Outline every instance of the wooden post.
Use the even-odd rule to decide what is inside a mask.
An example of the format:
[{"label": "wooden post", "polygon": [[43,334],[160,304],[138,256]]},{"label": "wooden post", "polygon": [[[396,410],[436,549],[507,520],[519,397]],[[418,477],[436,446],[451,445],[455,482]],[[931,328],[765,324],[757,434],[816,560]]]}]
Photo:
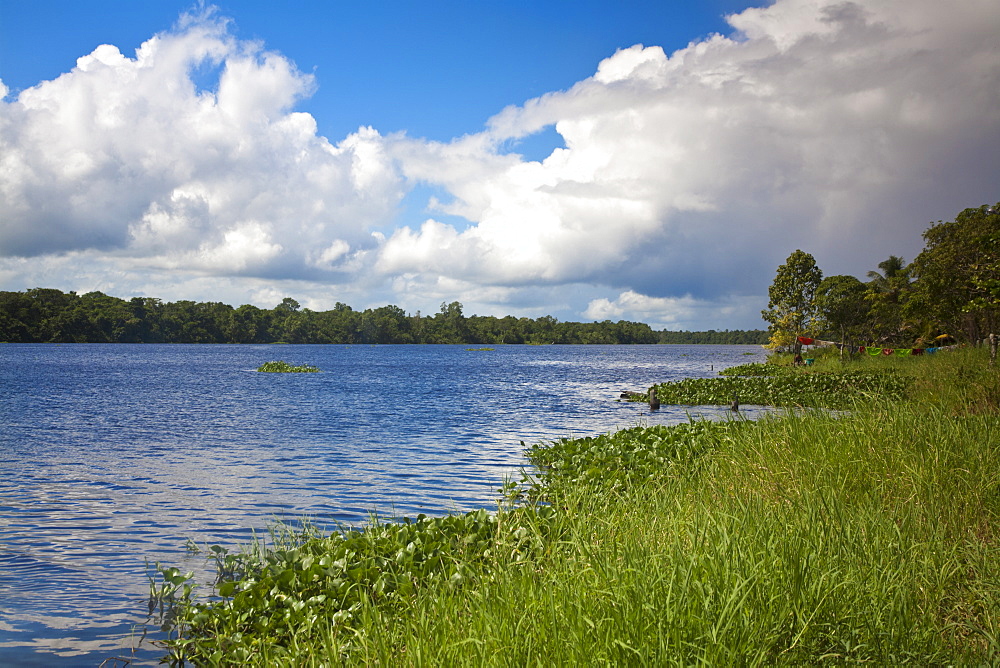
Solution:
[{"label": "wooden post", "polygon": [[995,365],[996,361],[997,353],[997,336],[994,332],[989,335],[990,355],[991,365]]},{"label": "wooden post", "polygon": [[651,411],[660,409],[660,402],[658,397],[656,393],[656,385],[650,387],[648,391],[648,399],[649,407]]},{"label": "wooden post", "polygon": [[739,404],[738,395],[734,393],[732,403],[730,409],[735,412],[739,412]]}]

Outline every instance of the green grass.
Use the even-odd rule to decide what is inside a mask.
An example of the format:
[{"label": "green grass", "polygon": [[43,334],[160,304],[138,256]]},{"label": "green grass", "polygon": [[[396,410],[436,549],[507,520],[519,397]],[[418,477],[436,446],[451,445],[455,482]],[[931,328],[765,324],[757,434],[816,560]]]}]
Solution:
[{"label": "green grass", "polygon": [[[482,513],[395,525],[378,524],[364,532],[286,539],[270,551],[248,551],[242,581],[234,573],[224,591],[236,597],[213,603],[181,602],[180,625],[199,619],[171,649],[199,663],[274,665],[612,665],[995,664],[1000,661],[1000,428],[1000,376],[982,351],[969,350],[935,358],[864,360],[857,367],[866,373],[906,379],[904,394],[878,395],[878,383],[838,417],[821,411],[744,421],[630,429],[596,438],[563,440],[533,446],[527,453],[538,469],[520,486],[506,485],[509,501],[522,494],[521,504],[490,515]],[[319,559],[341,570],[311,578]],[[363,567],[364,578],[334,586],[333,582]],[[391,596],[379,593],[379,580],[394,581]],[[325,596],[321,613],[310,612],[314,596]]]}]

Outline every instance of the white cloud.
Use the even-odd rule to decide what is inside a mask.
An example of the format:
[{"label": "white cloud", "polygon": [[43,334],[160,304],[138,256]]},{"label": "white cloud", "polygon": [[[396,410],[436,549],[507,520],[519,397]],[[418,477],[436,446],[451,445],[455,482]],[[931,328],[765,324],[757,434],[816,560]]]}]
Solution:
[{"label": "white cloud", "polygon": [[[368,228],[389,222],[402,193],[400,176],[382,149],[383,138],[372,128],[363,128],[334,145],[319,134],[313,116],[291,110],[298,101],[311,93],[316,83],[282,56],[230,36],[226,21],[205,15],[184,18],[179,29],[150,38],[129,58],[108,44],[79,59],[73,71],[22,92],[12,101],[3,100],[0,169],[0,252],[7,256],[32,256],[87,249],[187,271],[292,276],[303,267],[314,270],[304,259],[333,244],[372,245]],[[194,71],[214,68],[220,72],[213,88],[198,90],[193,81]],[[333,255],[326,252],[324,269],[329,270]]]},{"label": "white cloud", "polygon": [[[602,298],[592,300],[583,314],[588,318],[596,321],[624,319],[649,323],[654,329],[689,330],[702,328],[700,323],[716,321],[720,323],[747,322],[759,314],[760,304],[756,297],[726,297],[710,301],[695,299],[688,295],[680,297],[651,297],[630,290],[621,293],[613,300]],[[741,327],[726,327],[730,329],[738,329]]]},{"label": "white cloud", "polygon": [[[668,55],[657,45],[626,47],[599,63],[593,76],[571,87],[499,111],[481,132],[444,143],[388,136],[366,127],[334,143],[319,135],[314,117],[293,109],[317,84],[281,55],[233,37],[225,21],[212,15],[186,16],[174,30],[149,39],[129,58],[107,44],[80,58],[72,71],[31,88],[0,102],[0,277],[10,289],[46,285],[159,295],[218,300],[272,299],[281,288],[314,307],[336,299],[360,306],[393,303],[427,312],[443,301],[462,300],[470,312],[551,312],[561,316],[641,320],[690,328],[754,327],[775,269],[795,247],[810,250],[827,273],[862,274],[890,254],[914,256],[927,223],[995,199],[1000,163],[1000,5],[990,0],[884,0],[865,4],[830,0],[781,0],[728,17],[735,34],[714,35]],[[416,183],[447,194],[427,202],[431,216],[418,225],[395,219],[401,196]],[[552,126],[565,144],[537,163],[501,149]],[[198,88],[194,71],[219,71],[216,86]]]}]

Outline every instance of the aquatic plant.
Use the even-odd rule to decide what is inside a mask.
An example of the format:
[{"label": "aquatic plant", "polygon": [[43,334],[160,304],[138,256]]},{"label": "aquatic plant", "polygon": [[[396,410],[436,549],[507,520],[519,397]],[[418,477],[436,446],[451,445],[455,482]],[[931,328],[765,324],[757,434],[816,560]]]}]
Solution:
[{"label": "aquatic plant", "polygon": [[722,376],[774,376],[789,372],[791,368],[768,363],[748,363],[727,368],[718,373]]},{"label": "aquatic plant", "polygon": [[265,362],[256,370],[260,372],[287,373],[315,373],[321,371],[316,367],[308,365],[294,366],[284,361],[278,361]]},{"label": "aquatic plant", "polygon": [[627,486],[691,472],[696,461],[706,453],[716,448],[721,440],[736,438],[746,421],[713,422],[709,421],[693,421],[687,424],[636,427],[594,437],[566,438],[546,443],[537,443],[526,450],[526,455],[537,471],[536,476],[526,476],[524,482],[529,484],[528,498],[551,501],[554,497],[581,486],[597,486],[605,493]]},{"label": "aquatic plant", "polygon": [[[396,523],[375,522],[361,531],[349,528],[326,536],[280,529],[282,538],[267,550],[259,544],[236,555],[214,545],[211,549],[230,577],[218,583],[217,592],[221,599],[194,601],[190,596],[178,601],[169,626],[185,631],[164,641],[172,662],[215,663],[223,659],[229,665],[243,665],[264,656],[287,661],[294,654],[288,649],[309,639],[319,643],[323,633],[349,638],[359,631],[359,610],[369,606],[395,608],[407,602],[420,588],[440,586],[455,588],[484,577],[499,563],[508,567],[537,559],[553,541],[548,531],[552,508],[522,508],[499,515],[480,510],[460,515],[432,518],[422,515]],[[162,571],[168,587],[173,587],[177,573]]]},{"label": "aquatic plant", "polygon": [[[903,398],[911,378],[892,369],[849,369],[830,372],[812,371],[766,364],[749,364],[725,370],[722,378],[691,378],[655,385],[655,391],[662,404],[687,405],[729,405],[735,395],[741,403],[785,407],[821,407],[841,410],[850,408],[863,401],[895,401]],[[626,398],[630,401],[648,402],[647,394],[635,393]]]}]

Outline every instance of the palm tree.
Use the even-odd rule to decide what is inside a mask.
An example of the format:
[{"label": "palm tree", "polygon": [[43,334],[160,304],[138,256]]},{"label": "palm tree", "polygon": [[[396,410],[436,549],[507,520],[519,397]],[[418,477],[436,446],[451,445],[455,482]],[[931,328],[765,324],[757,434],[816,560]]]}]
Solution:
[{"label": "palm tree", "polygon": [[882,272],[871,271],[867,273],[873,323],[875,332],[880,332],[881,336],[874,336],[875,341],[899,340],[910,326],[903,317],[902,302],[906,301],[911,282],[911,269],[902,257],[890,255],[889,258],[879,263],[878,267]]},{"label": "palm tree", "polygon": [[879,263],[878,268],[882,270],[882,274],[875,270],[867,272],[867,276],[870,280],[870,284],[877,290],[882,293],[897,291],[900,283],[908,282],[910,271],[902,257],[890,255],[889,258]]}]

